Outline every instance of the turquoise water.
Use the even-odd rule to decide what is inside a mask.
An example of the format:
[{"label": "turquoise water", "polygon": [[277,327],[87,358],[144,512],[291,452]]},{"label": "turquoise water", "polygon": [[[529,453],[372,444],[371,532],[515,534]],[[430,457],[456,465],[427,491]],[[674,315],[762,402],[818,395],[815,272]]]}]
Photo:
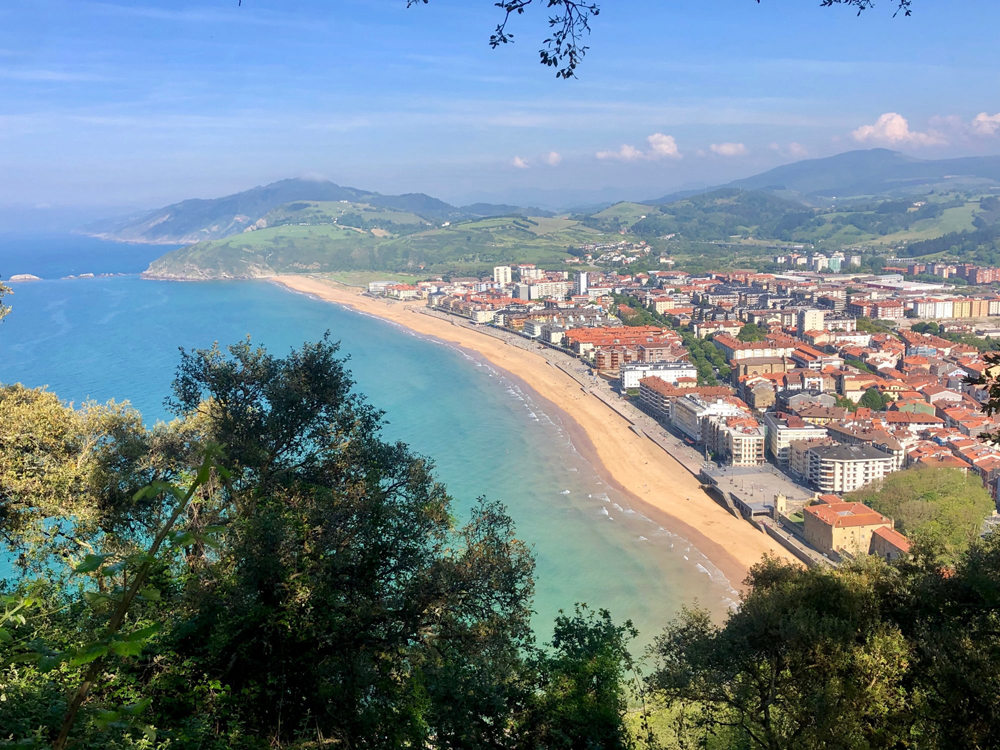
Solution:
[{"label": "turquoise water", "polygon": [[177,361],[177,348],[233,342],[248,334],[278,354],[330,330],[349,356],[359,390],[387,413],[386,436],[406,441],[415,450],[434,459],[437,473],[456,499],[456,513],[462,518],[480,494],[505,502],[516,522],[519,536],[532,544],[537,561],[537,624],[544,636],[555,613],[579,601],[608,608],[617,619],[632,618],[647,640],[685,604],[699,603],[721,613],[734,596],[728,583],[696,548],[634,511],[576,451],[559,421],[498,371],[455,348],[413,334],[395,325],[261,282],[180,283],[145,281],[133,275],[110,278],[46,281],[16,285],[13,314],[0,326],[0,381],[48,387],[67,401],[127,399],[151,421],[167,417],[163,406]]}]

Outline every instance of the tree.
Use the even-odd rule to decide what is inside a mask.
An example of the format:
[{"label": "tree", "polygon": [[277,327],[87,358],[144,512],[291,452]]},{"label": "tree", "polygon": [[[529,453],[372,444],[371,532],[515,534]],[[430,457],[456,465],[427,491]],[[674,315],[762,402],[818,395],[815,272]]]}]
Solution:
[{"label": "tree", "polygon": [[890,747],[907,737],[908,707],[899,694],[909,668],[909,646],[899,629],[884,616],[883,592],[897,587],[898,573],[877,559],[865,559],[838,573],[824,567],[806,568],[768,558],[753,568],[746,582],[751,591],[722,627],[715,625],[704,611],[687,611],[658,637],[652,651],[656,665],[649,679],[649,688],[671,704],[693,704],[701,709],[693,715],[696,728],[709,731],[732,730],[736,735],[734,746],[769,748]]},{"label": "tree", "polygon": [[919,543],[910,557],[889,564],[874,556],[850,561],[836,569],[766,560],[751,569],[741,607],[716,626],[704,611],[687,611],[667,628],[651,649],[656,664],[648,682],[651,692],[693,723],[686,735],[693,739],[704,731],[734,748],[919,748],[996,747],[1000,738],[1000,535],[975,541],[947,572]]},{"label": "tree", "polygon": [[[171,403],[179,420],[149,431],[128,409],[66,408],[52,395],[11,386],[0,397],[0,469],[6,510],[0,530],[29,559],[45,558],[49,566],[44,577],[13,580],[13,595],[46,603],[45,613],[24,620],[7,639],[0,635],[0,659],[7,663],[10,648],[35,658],[5,683],[0,719],[6,737],[55,739],[68,692],[77,686],[85,662],[44,660],[104,637],[109,603],[128,582],[130,560],[141,554],[170,508],[128,490],[151,477],[188,476],[194,469],[189,446],[225,438],[232,481],[215,485],[183,509],[171,553],[148,572],[159,599],[136,599],[123,620],[124,633],[154,618],[162,627],[152,642],[109,655],[69,738],[79,747],[129,747],[131,730],[125,725],[99,733],[97,724],[123,704],[148,705],[153,723],[197,746],[254,748],[331,738],[348,746],[507,747],[522,725],[541,676],[532,666],[536,650],[530,625],[533,562],[501,505],[481,500],[465,526],[454,523],[446,490],[433,479],[431,462],[379,437],[382,416],[359,396],[334,344],[325,339],[279,359],[245,342],[230,348],[184,352]],[[78,560],[80,545],[100,559],[84,588],[52,570],[51,548]]]},{"label": "tree", "polygon": [[740,330],[737,336],[740,341],[747,342],[752,342],[764,340],[768,332],[756,324],[752,323],[746,323]]},{"label": "tree", "polygon": [[0,283],[0,322],[10,313],[10,307],[3,304],[3,299],[5,295],[13,293],[10,288]]},{"label": "tree", "polygon": [[595,612],[578,603],[572,616],[561,613],[557,618],[550,653],[541,656],[537,667],[543,680],[529,713],[523,737],[526,746],[556,750],[560,748],[600,748],[610,750],[623,750],[636,747],[626,724],[630,696],[627,689],[628,674],[636,669],[628,646],[638,633],[630,622],[616,625],[607,610]]},{"label": "tree", "polygon": [[[556,78],[567,79],[576,77],[576,71],[589,48],[582,43],[583,37],[590,34],[590,20],[600,15],[600,6],[596,3],[578,0],[505,0],[499,0],[495,5],[503,14],[488,42],[492,49],[514,42],[514,34],[507,29],[512,17],[522,15],[533,5],[546,8],[549,12],[548,24],[552,34],[543,41],[543,46],[539,51],[540,62],[543,66],[556,68]],[[875,6],[874,0],[821,0],[821,7],[843,5],[856,9],[859,15]],[[894,15],[911,16],[912,0],[893,0],[898,3]],[[429,3],[430,0],[407,0],[407,7]]]},{"label": "tree", "polygon": [[862,396],[858,404],[859,407],[865,407],[875,411],[883,411],[889,403],[882,393],[875,388],[869,388]]},{"label": "tree", "polygon": [[861,502],[892,518],[901,532],[916,540],[922,541],[940,551],[942,559],[952,562],[979,537],[985,519],[994,507],[994,502],[977,474],[971,472],[966,474],[956,469],[921,467],[891,474],[876,486],[859,489],[846,497],[851,500]]}]

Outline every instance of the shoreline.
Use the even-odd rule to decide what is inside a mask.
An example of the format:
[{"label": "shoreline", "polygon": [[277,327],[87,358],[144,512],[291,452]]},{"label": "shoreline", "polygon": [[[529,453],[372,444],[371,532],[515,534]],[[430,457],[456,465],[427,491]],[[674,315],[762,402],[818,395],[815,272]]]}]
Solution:
[{"label": "shoreline", "polygon": [[463,349],[483,358],[525,388],[557,414],[579,453],[600,472],[604,480],[656,523],[686,538],[712,562],[727,579],[731,587],[741,592],[748,571],[766,552],[790,560],[788,553],[771,539],[725,511],[701,489],[700,483],[681,465],[646,438],[634,434],[626,421],[595,396],[584,393],[577,382],[537,354],[507,345],[489,336],[413,311],[413,305],[382,302],[324,280],[306,276],[280,275],[267,279],[291,291],[308,294],[331,303],[343,305]]}]

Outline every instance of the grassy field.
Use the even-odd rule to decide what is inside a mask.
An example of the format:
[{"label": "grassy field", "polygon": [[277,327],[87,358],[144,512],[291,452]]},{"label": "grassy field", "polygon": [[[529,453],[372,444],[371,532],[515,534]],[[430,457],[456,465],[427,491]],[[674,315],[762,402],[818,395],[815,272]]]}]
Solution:
[{"label": "grassy field", "polygon": [[617,221],[623,226],[630,227],[643,218],[660,212],[652,206],[628,202],[620,202],[592,215],[595,218],[603,220]]},{"label": "grassy field", "polygon": [[973,218],[980,208],[978,200],[968,202],[963,206],[945,209],[940,217],[919,222],[906,231],[896,233],[880,238],[881,242],[891,243],[922,240],[936,238],[948,233],[974,229]]}]

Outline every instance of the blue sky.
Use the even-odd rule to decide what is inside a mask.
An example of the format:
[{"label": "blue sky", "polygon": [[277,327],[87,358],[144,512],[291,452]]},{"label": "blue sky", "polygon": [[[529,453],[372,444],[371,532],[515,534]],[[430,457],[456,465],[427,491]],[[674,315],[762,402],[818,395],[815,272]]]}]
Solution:
[{"label": "blue sky", "polygon": [[859,17],[845,8],[824,9],[807,0],[606,0],[593,26],[589,53],[576,81],[561,82],[537,63],[537,48],[547,32],[543,7],[514,20],[515,43],[493,52],[485,43],[498,17],[491,0],[438,0],[407,10],[405,0],[244,0],[168,0],[7,0],[0,11],[0,207],[48,205],[101,209],[156,205],[187,197],[211,197],[290,176],[310,175],[381,192],[424,191],[451,201],[597,196],[649,198],[687,184],[721,182],[794,160],[864,147],[889,146],[924,158],[1000,152],[1000,68],[991,31],[1000,27],[1000,5],[993,0],[914,0],[914,17],[892,19],[892,0]]}]

